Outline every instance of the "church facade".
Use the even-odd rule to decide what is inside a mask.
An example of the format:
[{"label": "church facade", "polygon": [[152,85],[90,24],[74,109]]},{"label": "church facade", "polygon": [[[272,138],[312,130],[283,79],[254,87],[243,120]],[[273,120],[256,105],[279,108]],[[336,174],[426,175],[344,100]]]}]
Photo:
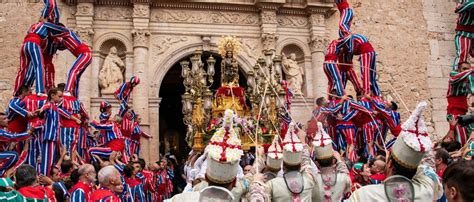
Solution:
[{"label": "church facade", "polygon": [[[188,58],[198,49],[216,54],[218,40],[224,36],[234,36],[243,44],[236,59],[244,76],[254,66],[264,50],[272,50],[277,54],[295,54],[297,63],[304,71],[302,88],[303,96],[295,96],[293,104],[293,112],[295,120],[305,123],[310,118],[314,98],[325,96],[327,80],[322,69],[325,49],[329,41],[336,38],[338,16],[332,0],[221,0],[211,1],[111,0],[57,0],[60,4],[61,22],[76,32],[80,38],[90,46],[93,53],[92,63],[82,77],[80,87],[80,99],[89,111],[92,119],[97,119],[100,100],[107,100],[114,104],[114,110],[118,109],[118,102],[100,88],[100,72],[111,49],[115,47],[117,56],[123,61],[123,74],[125,82],[134,74],[141,79],[140,85],[133,90],[132,105],[134,110],[141,115],[143,127],[155,138],[142,141],[142,153],[147,160],[157,160],[160,149],[179,150],[183,145],[174,136],[183,134],[179,115],[169,120],[168,116],[179,114],[179,88],[181,80],[179,73],[179,62]],[[420,99],[431,101],[431,111],[426,115],[432,133],[443,134],[447,127],[443,120],[445,103],[444,96],[450,57],[454,53],[451,33],[456,17],[435,4],[439,3],[454,8],[454,3],[434,0],[380,3],[376,0],[352,0],[357,15],[353,30],[368,36],[379,55],[378,63],[379,79],[385,96],[398,101],[402,115],[408,115],[400,101],[406,103],[408,109],[413,108]],[[19,60],[19,47],[28,26],[37,20],[42,2],[16,0],[7,0],[0,3],[0,50],[2,55],[0,66],[2,72],[0,86],[2,107],[8,101]],[[56,67],[56,84],[64,81],[69,67],[74,58],[68,53],[60,53],[54,58]],[[450,22],[434,13],[446,12]],[[176,98],[166,101],[168,95]]]}]

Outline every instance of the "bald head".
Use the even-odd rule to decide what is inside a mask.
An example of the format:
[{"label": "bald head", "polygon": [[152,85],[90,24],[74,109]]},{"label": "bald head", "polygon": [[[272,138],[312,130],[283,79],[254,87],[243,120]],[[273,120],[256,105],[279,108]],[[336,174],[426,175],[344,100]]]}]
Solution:
[{"label": "bald head", "polygon": [[96,172],[94,168],[91,164],[82,164],[78,169],[78,174],[80,175],[79,180],[80,180],[86,183],[91,184],[95,183],[96,179]]},{"label": "bald head", "polygon": [[98,174],[98,179],[100,184],[103,185],[109,185],[110,181],[115,179],[118,175],[119,178],[120,174],[114,166],[106,166],[102,168],[101,168]]},{"label": "bald head", "polygon": [[386,163],[382,160],[375,160],[372,165],[371,164],[370,170],[372,174],[383,173],[385,170]]}]

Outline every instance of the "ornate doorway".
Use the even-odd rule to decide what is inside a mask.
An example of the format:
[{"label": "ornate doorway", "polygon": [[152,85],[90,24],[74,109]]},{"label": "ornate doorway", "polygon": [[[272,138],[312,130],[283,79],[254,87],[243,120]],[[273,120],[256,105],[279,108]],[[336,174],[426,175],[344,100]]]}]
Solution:
[{"label": "ornate doorway", "polygon": [[[161,99],[159,110],[159,114],[160,154],[170,153],[176,155],[179,160],[186,157],[191,149],[187,144],[185,140],[186,136],[186,126],[183,122],[183,118],[181,97],[184,93],[183,79],[181,76],[181,69],[180,62],[186,60],[190,61],[192,55],[188,55],[177,62],[170,68],[164,77],[160,87],[159,96]],[[222,57],[218,54],[213,52],[205,51],[200,58],[204,61],[212,55],[216,59],[214,81],[213,85],[210,88],[214,93],[217,88],[221,86],[221,65]],[[239,68],[239,86],[246,88],[247,86],[247,80],[243,70]],[[207,68],[207,63],[204,67]]]}]

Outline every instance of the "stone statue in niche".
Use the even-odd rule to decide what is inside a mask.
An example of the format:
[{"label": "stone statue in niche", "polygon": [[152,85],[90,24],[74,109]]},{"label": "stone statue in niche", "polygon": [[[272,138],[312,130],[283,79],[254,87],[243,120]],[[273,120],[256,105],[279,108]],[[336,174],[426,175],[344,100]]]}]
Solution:
[{"label": "stone statue in niche", "polygon": [[288,83],[289,88],[292,89],[295,94],[302,94],[302,89],[304,70],[303,68],[299,66],[296,60],[296,54],[292,52],[288,58],[283,52],[282,54],[282,58],[283,70],[284,74],[285,72],[286,80]]},{"label": "stone statue in niche", "polygon": [[124,80],[125,65],[121,58],[117,54],[117,48],[114,46],[110,48],[109,53],[105,59],[102,67],[99,73],[99,85],[102,94],[112,94],[120,87]]}]

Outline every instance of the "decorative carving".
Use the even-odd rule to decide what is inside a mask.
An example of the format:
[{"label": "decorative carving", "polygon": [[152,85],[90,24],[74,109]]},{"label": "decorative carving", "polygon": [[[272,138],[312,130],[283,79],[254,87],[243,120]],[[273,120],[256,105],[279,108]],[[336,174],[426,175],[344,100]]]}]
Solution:
[{"label": "decorative carving", "polygon": [[329,43],[329,40],[327,38],[320,36],[322,37],[314,37],[310,40],[309,41],[310,47],[312,51],[318,51],[323,52],[325,50]]},{"label": "decorative carving", "polygon": [[260,14],[261,18],[263,24],[272,23],[277,23],[277,19],[276,12],[275,10],[262,10]]},{"label": "decorative carving", "polygon": [[105,59],[102,67],[99,73],[99,85],[102,94],[110,94],[114,93],[116,89],[118,89],[124,80],[123,76],[125,71],[125,65],[121,58],[117,56],[117,50],[115,46],[111,46],[109,53]]},{"label": "decorative carving", "polygon": [[323,14],[318,13],[314,13],[309,16],[309,22],[310,22],[312,26],[325,26],[325,18]]},{"label": "decorative carving", "polygon": [[134,4],[133,13],[133,17],[139,17],[148,18],[150,12],[149,5],[145,4]]},{"label": "decorative carving", "polygon": [[95,20],[126,20],[131,19],[132,15],[132,10],[131,8],[113,7],[97,7],[95,10],[95,17],[94,15]]},{"label": "decorative carving", "polygon": [[73,30],[81,40],[84,43],[90,46],[92,46],[93,40],[94,30],[93,32],[92,28],[78,27],[76,28],[73,29]]},{"label": "decorative carving", "polygon": [[175,36],[168,36],[164,37],[160,37],[161,39],[153,43],[153,47],[155,48],[155,51],[152,51],[156,54],[154,56],[156,61],[157,56],[158,56],[164,53],[171,47],[175,44],[182,42],[185,42],[189,39],[185,36],[179,36],[181,37]]},{"label": "decorative carving", "polygon": [[282,51],[282,56],[283,72],[285,73],[286,79],[288,83],[289,88],[291,88],[296,95],[301,95],[302,93],[301,89],[302,89],[304,70],[301,66],[299,66],[296,60],[296,54],[292,52],[288,58]]},{"label": "decorative carving", "polygon": [[275,50],[278,38],[278,34],[274,33],[263,33],[262,36],[263,46],[263,50]]},{"label": "decorative carving", "polygon": [[277,21],[279,26],[286,27],[304,27],[308,26],[308,20],[306,17],[302,16],[283,16],[279,15],[281,16],[277,16]]},{"label": "decorative carving", "polygon": [[245,52],[249,57],[254,59],[257,60],[260,52],[258,49],[258,47],[260,43],[257,39],[243,39],[242,42],[243,46],[242,44],[243,49],[242,47],[243,52]]},{"label": "decorative carving", "polygon": [[258,16],[254,13],[241,13],[237,12],[215,11],[198,11],[194,10],[183,12],[177,12],[176,10],[160,9],[152,14],[151,20],[161,22],[176,22],[199,23],[203,23],[226,24],[239,24],[258,25],[259,21]]},{"label": "decorative carving", "polygon": [[93,15],[93,5],[88,3],[81,3],[77,5],[76,15],[80,15],[91,16]]},{"label": "decorative carving", "polygon": [[147,30],[134,30],[132,31],[134,47],[148,47],[150,32]]}]

